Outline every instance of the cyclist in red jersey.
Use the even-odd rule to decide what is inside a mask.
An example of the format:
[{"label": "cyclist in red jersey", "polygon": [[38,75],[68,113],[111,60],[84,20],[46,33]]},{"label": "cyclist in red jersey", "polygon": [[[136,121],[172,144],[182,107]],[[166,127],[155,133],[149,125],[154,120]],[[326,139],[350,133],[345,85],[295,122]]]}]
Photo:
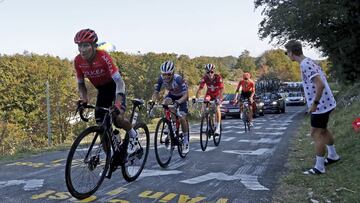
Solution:
[{"label": "cyclist in red jersey", "polygon": [[[242,102],[244,99],[248,99],[250,101],[250,105],[254,102],[253,96],[254,98],[255,90],[255,83],[252,79],[251,81],[251,74],[246,72],[243,75],[243,79],[240,81],[239,82],[235,93],[234,102],[237,102],[238,94],[240,90],[240,114],[241,116],[242,106]],[[253,126],[253,112],[252,105],[251,105],[250,106],[250,114],[249,118],[250,122],[250,126]]]},{"label": "cyclist in red jersey", "polygon": [[[114,113],[115,123],[117,127],[121,127],[129,133],[130,137],[128,152],[130,154],[136,151],[139,147],[137,139],[137,133],[132,127],[131,123],[124,117],[126,106],[125,85],[117,67],[113,62],[113,61],[109,54],[104,51],[96,49],[98,37],[94,31],[90,29],[83,29],[76,34],[74,41],[78,46],[79,54],[75,57],[74,61],[79,92],[80,96],[80,103],[88,103],[88,98],[87,89],[85,83],[84,78],[88,78],[90,81],[98,91],[96,105],[97,107],[112,108],[114,109]],[[104,112],[100,111],[95,111],[95,118],[97,123],[101,123],[104,118]]]},{"label": "cyclist in red jersey", "polygon": [[209,101],[214,100],[216,101],[216,120],[217,124],[216,127],[215,134],[219,135],[220,133],[221,113],[220,108],[220,104],[222,99],[224,86],[223,81],[221,75],[217,74],[214,73],[215,67],[216,66],[212,64],[208,64],[205,66],[206,72],[206,73],[201,80],[200,83],[199,87],[196,93],[196,98],[198,98],[200,92],[204,87],[206,83],[207,89],[207,91],[204,99]]}]

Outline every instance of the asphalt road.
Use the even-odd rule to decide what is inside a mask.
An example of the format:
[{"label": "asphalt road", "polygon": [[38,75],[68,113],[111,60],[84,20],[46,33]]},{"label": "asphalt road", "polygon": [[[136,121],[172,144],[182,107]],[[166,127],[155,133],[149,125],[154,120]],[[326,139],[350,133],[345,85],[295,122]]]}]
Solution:
[{"label": "asphalt road", "polygon": [[[250,133],[244,133],[243,126],[239,119],[229,119],[223,120],[223,136],[220,144],[217,148],[210,141],[206,152],[201,151],[199,140],[199,124],[191,124],[191,133],[190,152],[184,160],[175,152],[169,166],[166,170],[159,167],[154,156],[154,151],[151,147],[145,168],[139,179],[131,183],[127,183],[122,177],[120,169],[114,172],[111,179],[106,179],[95,194],[91,197],[80,202],[118,202],[122,203],[133,202],[193,203],[202,202],[224,203],[237,202],[270,202],[280,176],[285,170],[285,164],[290,140],[304,115],[305,107],[287,107],[285,114],[267,114],[254,120],[254,127]],[[64,177],[64,168],[68,151],[56,151],[42,154],[0,164],[0,202],[79,202],[67,192]]]}]

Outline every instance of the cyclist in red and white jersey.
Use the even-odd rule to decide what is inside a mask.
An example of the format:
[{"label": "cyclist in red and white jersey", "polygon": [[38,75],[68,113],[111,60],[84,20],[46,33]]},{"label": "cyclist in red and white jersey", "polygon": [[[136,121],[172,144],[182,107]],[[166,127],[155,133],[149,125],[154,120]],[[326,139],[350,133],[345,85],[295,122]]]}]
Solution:
[{"label": "cyclist in red and white jersey", "polygon": [[240,114],[241,116],[242,106],[242,102],[244,99],[248,99],[251,105],[250,106],[250,113],[249,118],[250,122],[250,126],[253,126],[253,113],[252,104],[254,101],[253,96],[254,98],[255,90],[255,83],[252,79],[251,81],[251,74],[247,72],[246,71],[243,75],[243,79],[240,81],[239,82],[235,93],[234,102],[237,102],[238,94],[240,91]]},{"label": "cyclist in red and white jersey", "polygon": [[[115,115],[115,125],[124,129],[130,134],[130,140],[128,148],[128,154],[135,152],[139,146],[137,140],[137,133],[132,127],[131,123],[124,117],[126,106],[125,85],[117,67],[114,63],[110,55],[106,52],[101,50],[96,50],[98,37],[94,30],[88,29],[82,29],[75,36],[74,41],[78,46],[79,54],[75,57],[74,61],[76,73],[78,88],[80,96],[80,102],[85,103],[89,102],[85,80],[87,77],[98,91],[96,105],[97,107],[114,108]],[[104,112],[100,111],[95,111],[95,118],[97,123],[101,123],[104,118]]]},{"label": "cyclist in red and white jersey", "polygon": [[207,87],[207,91],[204,99],[209,101],[214,100],[216,101],[216,121],[217,123],[216,127],[215,134],[219,135],[220,133],[221,113],[220,108],[220,104],[222,99],[224,86],[222,78],[220,74],[216,74],[214,73],[215,69],[215,65],[213,64],[208,64],[205,66],[206,72],[206,73],[201,80],[200,83],[199,87],[196,93],[196,98],[200,97],[199,96],[200,91],[203,89],[206,84]]}]

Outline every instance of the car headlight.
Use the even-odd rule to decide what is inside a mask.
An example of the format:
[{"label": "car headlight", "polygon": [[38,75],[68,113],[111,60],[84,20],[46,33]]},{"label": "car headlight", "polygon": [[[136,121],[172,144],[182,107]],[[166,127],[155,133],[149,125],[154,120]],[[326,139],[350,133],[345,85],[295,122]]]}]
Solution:
[{"label": "car headlight", "polygon": [[261,102],[259,104],[260,108],[262,106],[264,106],[264,104],[265,103]]},{"label": "car headlight", "polygon": [[289,99],[287,98],[284,100],[289,101]]},{"label": "car headlight", "polygon": [[272,105],[277,105],[277,103],[278,102],[274,101],[273,100]]}]

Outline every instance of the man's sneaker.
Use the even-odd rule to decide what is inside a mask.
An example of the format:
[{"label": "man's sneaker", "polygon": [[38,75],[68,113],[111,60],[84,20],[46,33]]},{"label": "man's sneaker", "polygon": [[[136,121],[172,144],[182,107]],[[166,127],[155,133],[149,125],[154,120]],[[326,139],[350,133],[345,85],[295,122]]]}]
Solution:
[{"label": "man's sneaker", "polygon": [[220,128],[216,128],[215,133],[216,135],[220,135]]},{"label": "man's sneaker", "polygon": [[127,153],[130,154],[131,154],[137,151],[140,147],[138,142],[138,138],[136,137],[132,138],[134,137],[130,137],[129,140],[128,148],[127,149]]},{"label": "man's sneaker", "polygon": [[186,143],[184,143],[182,146],[183,151],[181,151],[185,154],[189,152],[189,143],[184,144]]}]

